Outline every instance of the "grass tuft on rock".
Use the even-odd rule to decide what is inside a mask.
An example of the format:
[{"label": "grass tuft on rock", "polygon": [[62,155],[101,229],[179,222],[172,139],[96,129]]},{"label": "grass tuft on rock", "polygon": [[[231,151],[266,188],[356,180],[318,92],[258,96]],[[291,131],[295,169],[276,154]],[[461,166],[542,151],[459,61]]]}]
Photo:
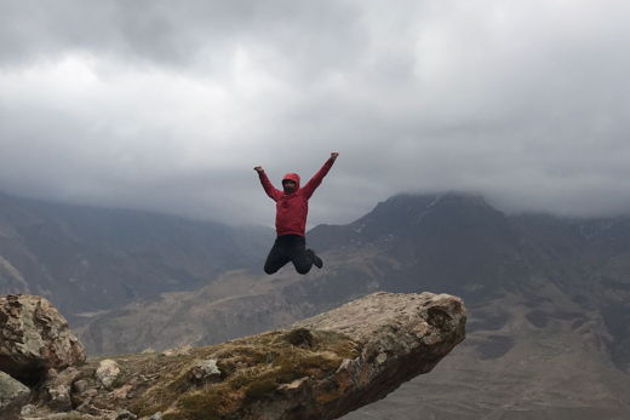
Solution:
[{"label": "grass tuft on rock", "polygon": [[[334,332],[298,329],[290,331],[274,331],[213,346],[195,349],[188,356],[166,357],[144,363],[145,367],[153,369],[153,374],[159,374],[161,378],[158,385],[148,389],[133,402],[132,411],[141,416],[147,416],[159,411],[163,411],[165,420],[186,419],[238,418],[244,403],[271,398],[278,392],[278,387],[306,377],[316,380],[333,375],[343,360],[357,357],[359,353],[356,343],[344,335]],[[207,359],[215,359],[221,372],[221,381],[198,385],[190,381],[188,373],[195,362]]]}]

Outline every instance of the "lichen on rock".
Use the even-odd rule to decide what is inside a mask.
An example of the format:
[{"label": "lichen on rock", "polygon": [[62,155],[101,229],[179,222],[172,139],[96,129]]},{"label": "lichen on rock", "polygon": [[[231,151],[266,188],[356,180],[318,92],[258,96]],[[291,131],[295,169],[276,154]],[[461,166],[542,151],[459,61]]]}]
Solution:
[{"label": "lichen on rock", "polygon": [[48,369],[61,369],[82,364],[86,358],[85,349],[69,328],[66,320],[53,306],[47,299],[38,296],[24,295],[7,295],[0,298],[0,369],[27,384],[33,384],[44,379]]},{"label": "lichen on rock", "polygon": [[111,389],[115,382],[118,378],[121,373],[121,369],[116,361],[111,359],[106,359],[100,361],[98,368],[96,369],[95,376],[103,386],[107,389]]}]

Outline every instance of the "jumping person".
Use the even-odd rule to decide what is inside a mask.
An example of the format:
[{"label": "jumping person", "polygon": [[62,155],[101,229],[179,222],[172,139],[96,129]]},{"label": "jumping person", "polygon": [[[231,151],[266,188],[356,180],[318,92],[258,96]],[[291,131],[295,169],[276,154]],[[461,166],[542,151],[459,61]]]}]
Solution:
[{"label": "jumping person", "polygon": [[319,268],[323,266],[322,260],[310,249],[306,249],[305,238],[305,229],[308,210],[308,201],[325,176],[329,171],[339,154],[334,151],[321,168],[304,186],[300,188],[300,176],[295,173],[287,173],[282,180],[283,191],[276,189],[272,184],[261,166],[257,166],[253,169],[258,173],[260,181],[267,195],[276,202],[276,218],[275,222],[277,237],[264,265],[264,271],[268,274],[273,274],[290,261],[293,263],[297,272],[301,274],[308,274],[313,264]]}]

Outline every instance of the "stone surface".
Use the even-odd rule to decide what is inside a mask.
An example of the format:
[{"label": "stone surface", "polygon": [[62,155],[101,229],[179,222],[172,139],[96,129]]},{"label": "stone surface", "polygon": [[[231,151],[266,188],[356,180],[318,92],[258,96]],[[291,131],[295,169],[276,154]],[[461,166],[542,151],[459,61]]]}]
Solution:
[{"label": "stone surface", "polygon": [[384,397],[403,383],[420,374],[428,372],[465,337],[466,312],[462,300],[451,295],[426,293],[418,294],[401,294],[378,292],[297,324],[297,327],[315,330],[329,330],[341,333],[356,341],[362,350],[360,356],[352,360],[346,359],[339,367],[332,381],[335,385],[323,381],[313,387],[315,401],[327,400],[325,404],[305,404],[306,410],[301,413],[302,418],[335,418],[364,405]]},{"label": "stone surface", "polygon": [[11,418],[19,413],[22,406],[26,404],[30,395],[30,390],[24,385],[5,373],[0,371],[0,419]]},{"label": "stone surface", "polygon": [[[80,368],[78,374],[66,375],[72,401],[80,404],[76,410],[65,413],[78,418],[130,418],[175,420],[182,419],[211,418],[323,420],[337,418],[350,411],[383,397],[397,387],[416,375],[430,371],[452,348],[464,339],[466,312],[461,299],[448,295],[375,293],[295,325],[289,329],[272,331],[212,346],[193,348],[185,354],[168,356],[158,353],[129,355],[101,361],[92,361]],[[40,403],[32,418],[45,419],[60,418],[41,397]],[[56,378],[65,377],[62,371]]]},{"label": "stone surface", "polygon": [[53,369],[50,369],[46,376],[46,380],[42,386],[41,396],[46,399],[48,405],[51,409],[61,411],[68,411],[72,409],[71,390],[73,385],[71,385],[79,374],[79,372],[75,367],[71,367],[59,372]]},{"label": "stone surface", "polygon": [[26,295],[7,295],[0,298],[0,369],[14,377],[26,383],[34,383],[43,379],[47,370],[51,368],[59,369],[83,363],[87,357],[83,346],[69,328],[66,320],[52,305],[49,301],[41,297]]},{"label": "stone surface", "polygon": [[191,381],[201,383],[213,378],[217,378],[221,376],[221,372],[217,365],[217,360],[213,359],[205,360],[197,362],[189,371]]},{"label": "stone surface", "polygon": [[122,410],[116,414],[116,420],[136,420],[137,418],[137,416],[129,411],[127,410]]},{"label": "stone surface", "polygon": [[109,359],[105,359],[100,362],[99,366],[96,371],[96,376],[100,383],[107,389],[111,389],[114,383],[121,373],[121,369],[116,361]]}]

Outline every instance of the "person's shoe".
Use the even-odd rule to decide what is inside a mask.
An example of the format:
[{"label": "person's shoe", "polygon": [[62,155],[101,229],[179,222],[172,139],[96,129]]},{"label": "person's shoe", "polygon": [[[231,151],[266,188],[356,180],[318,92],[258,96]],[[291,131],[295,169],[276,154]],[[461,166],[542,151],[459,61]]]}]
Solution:
[{"label": "person's shoe", "polygon": [[313,263],[316,267],[320,269],[323,267],[323,263],[322,259],[318,256],[317,256],[313,250],[309,250],[312,256],[313,262]]}]

